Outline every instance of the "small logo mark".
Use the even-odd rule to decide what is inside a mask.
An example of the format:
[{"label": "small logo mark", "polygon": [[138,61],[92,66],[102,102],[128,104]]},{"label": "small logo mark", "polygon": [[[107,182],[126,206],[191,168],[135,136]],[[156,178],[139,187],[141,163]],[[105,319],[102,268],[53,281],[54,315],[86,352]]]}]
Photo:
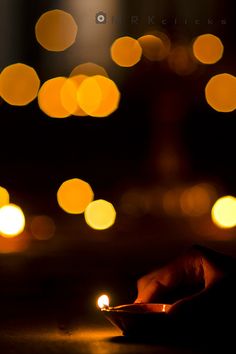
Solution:
[{"label": "small logo mark", "polygon": [[103,11],[99,11],[101,12],[96,13],[95,19],[97,24],[106,24],[107,22],[107,17],[106,13],[103,12]]}]

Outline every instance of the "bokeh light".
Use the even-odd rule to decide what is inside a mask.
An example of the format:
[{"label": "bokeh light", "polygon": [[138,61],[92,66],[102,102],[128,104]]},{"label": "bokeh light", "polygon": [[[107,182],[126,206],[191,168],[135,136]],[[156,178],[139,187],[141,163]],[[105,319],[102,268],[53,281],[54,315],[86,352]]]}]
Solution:
[{"label": "bokeh light", "polygon": [[75,42],[78,30],[78,27],[73,17],[68,13],[61,10],[57,9],[55,10],[49,11],[43,14],[36,23],[35,30],[36,39],[43,48],[50,51],[63,51],[70,47]]},{"label": "bokeh light", "polygon": [[210,210],[211,204],[211,195],[209,190],[203,185],[197,185],[190,188],[187,188],[182,194],[180,199],[180,203],[183,213],[190,216],[200,216],[206,214]]},{"label": "bokeh light", "polygon": [[232,75],[226,73],[222,73],[214,76],[210,79],[206,86],[205,91],[205,96],[208,103],[214,110],[221,112],[233,112],[236,108],[236,77]]},{"label": "bokeh light", "polygon": [[95,117],[106,117],[112,113],[118,108],[120,99],[120,93],[115,83],[111,80],[103,76],[97,75],[96,76],[90,77],[83,81],[79,88],[77,92],[77,97],[79,105],[88,115]]},{"label": "bokeh light", "polygon": [[58,190],[57,194],[57,198],[59,206],[66,212],[70,214],[80,214],[84,212],[86,208],[92,201],[94,197],[94,194],[90,185],[86,182],[80,179],[75,178],[66,181],[62,184]]},{"label": "bokeh light", "polygon": [[10,198],[8,191],[3,187],[0,186],[0,208],[5,205],[9,204]]},{"label": "bokeh light", "polygon": [[128,36],[124,36],[119,38],[115,40],[111,47],[111,56],[113,61],[118,65],[124,67],[131,67],[138,63],[140,61],[142,54],[142,48],[137,40],[133,38]]},{"label": "bokeh light", "polygon": [[111,80],[105,77],[96,75],[98,76],[94,76],[94,78],[97,82],[101,90],[102,94],[101,100],[98,109],[97,109],[89,115],[95,117],[105,117],[110,115],[111,114],[118,108],[120,99],[120,93],[115,83]]},{"label": "bokeh light", "polygon": [[15,237],[21,233],[24,229],[25,225],[25,219],[24,214],[20,207],[11,203],[0,208],[0,234],[5,237],[8,238]]},{"label": "bokeh light", "polygon": [[217,200],[212,209],[212,219],[213,221],[218,227],[223,228],[232,228],[236,226],[236,199],[232,196],[224,196]]},{"label": "bokeh light", "polygon": [[39,106],[42,111],[49,116],[53,118],[65,118],[69,116],[70,116],[70,112],[67,111],[64,107],[62,103],[61,96],[61,91],[67,80],[65,77],[56,77],[45,82],[40,89],[38,95],[38,100]]},{"label": "bokeh light", "polygon": [[77,98],[79,105],[82,109],[84,111],[89,115],[90,115],[99,108],[102,98],[102,94],[101,89],[97,81],[94,77],[90,77],[88,78],[82,82],[77,92]]},{"label": "bokeh light", "polygon": [[204,64],[213,64],[217,62],[222,58],[224,50],[224,47],[221,41],[217,36],[210,34],[205,34],[198,37],[197,37],[193,44],[193,51],[194,55],[198,61]]},{"label": "bokeh light", "polygon": [[104,230],[109,228],[114,224],[116,217],[116,212],[113,205],[109,202],[104,200],[95,200],[89,204],[85,211],[85,219],[87,224],[92,228],[96,230]]},{"label": "bokeh light", "polygon": [[91,62],[87,62],[87,63],[80,64],[73,69],[70,75],[70,77],[80,75],[92,76],[99,75],[107,77],[109,76],[105,69],[101,66],[97,64]]},{"label": "bokeh light", "polygon": [[181,215],[180,199],[183,191],[182,188],[178,188],[178,187],[166,191],[163,195],[162,205],[163,205],[164,212],[168,215],[173,216],[177,216]]},{"label": "bokeh light", "polygon": [[67,79],[61,89],[61,101],[62,105],[66,110],[66,111],[72,115],[77,116],[86,116],[87,114],[81,108],[77,99],[77,92],[81,84],[87,77],[88,76],[82,75],[76,75],[78,76],[69,77],[71,78]]},{"label": "bokeh light", "polygon": [[41,240],[47,240],[53,237],[55,232],[56,227],[54,222],[52,218],[46,215],[39,215],[33,217],[30,226],[32,234],[36,239]]},{"label": "bokeh light", "polygon": [[101,309],[105,307],[109,307],[109,298],[108,296],[104,294],[105,295],[102,295],[98,298],[97,303],[98,307]]},{"label": "bokeh light", "polygon": [[151,61],[160,61],[166,58],[169,52],[170,46],[167,45],[167,42],[165,42],[158,36],[150,34],[142,36],[138,40],[138,41],[142,48],[142,52],[144,57]]},{"label": "bokeh light", "polygon": [[177,74],[183,76],[192,74],[197,68],[197,64],[192,55],[190,50],[188,46],[179,45],[175,47],[171,50],[171,51],[168,58],[168,62],[171,69],[173,71]]},{"label": "bokeh light", "polygon": [[35,70],[31,67],[27,65],[21,63],[17,63],[11,65],[4,68],[0,75],[0,94],[4,100],[8,103],[12,105],[18,106],[22,106],[26,105],[34,100],[37,96],[40,85],[40,81],[38,76]]}]

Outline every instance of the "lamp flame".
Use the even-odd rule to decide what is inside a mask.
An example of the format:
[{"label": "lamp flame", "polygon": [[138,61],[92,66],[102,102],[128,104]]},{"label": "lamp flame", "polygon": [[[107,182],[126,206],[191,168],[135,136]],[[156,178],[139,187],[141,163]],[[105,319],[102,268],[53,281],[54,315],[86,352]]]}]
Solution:
[{"label": "lamp flame", "polygon": [[99,308],[102,309],[108,307],[109,307],[109,297],[106,295],[102,295],[98,298],[97,303]]}]

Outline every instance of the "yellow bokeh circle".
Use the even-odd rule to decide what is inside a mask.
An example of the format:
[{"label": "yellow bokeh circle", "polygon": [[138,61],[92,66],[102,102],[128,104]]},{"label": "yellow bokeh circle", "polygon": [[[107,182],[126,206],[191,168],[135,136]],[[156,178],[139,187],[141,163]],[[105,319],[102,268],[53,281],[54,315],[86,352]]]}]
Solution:
[{"label": "yellow bokeh circle", "polygon": [[68,48],[75,42],[78,30],[78,27],[72,15],[64,11],[56,9],[56,10],[49,11],[43,14],[36,23],[35,30],[36,39],[44,49],[57,52],[66,50]]},{"label": "yellow bokeh circle", "polygon": [[227,73],[223,73],[215,76],[210,79],[206,86],[205,91],[205,96],[208,103],[211,107],[217,111],[222,112],[233,112],[236,108],[236,77]]},{"label": "yellow bokeh circle", "polygon": [[87,224],[92,228],[96,230],[104,230],[109,228],[114,224],[116,217],[116,212],[114,207],[110,202],[100,199],[102,200],[96,200],[89,204],[85,211],[85,219]]},{"label": "yellow bokeh circle", "polygon": [[232,196],[224,196],[217,200],[212,209],[212,219],[213,221],[218,227],[223,228],[232,228],[236,226],[236,199]]},{"label": "yellow bokeh circle", "polygon": [[77,116],[86,116],[87,114],[81,108],[77,99],[77,92],[82,82],[88,77],[84,75],[76,75],[78,76],[74,76],[67,79],[61,89],[61,102],[66,111],[72,115]]},{"label": "yellow bokeh circle", "polygon": [[70,112],[67,111],[64,107],[62,103],[61,96],[61,91],[66,82],[67,79],[64,77],[56,77],[45,82],[40,89],[39,93],[38,94],[38,100],[39,106],[42,111],[49,116],[53,118],[65,118],[69,116],[70,116]]},{"label": "yellow bokeh circle", "polygon": [[22,106],[26,105],[35,99],[37,96],[40,85],[40,81],[38,76],[35,70],[31,67],[27,65],[21,63],[18,63],[5,67],[1,73],[0,78],[0,96],[8,103],[12,105],[18,106]]},{"label": "yellow bokeh circle", "polygon": [[9,204],[10,198],[8,191],[3,187],[0,186],[0,207],[1,207],[5,205]]},{"label": "yellow bokeh circle", "polygon": [[8,238],[15,237],[21,233],[24,229],[25,225],[25,219],[24,214],[20,207],[14,204],[9,204],[0,208],[0,234],[4,237]]},{"label": "yellow bokeh circle", "polygon": [[111,47],[111,56],[113,61],[118,65],[124,67],[131,67],[138,63],[140,61],[142,54],[142,48],[138,41],[137,40],[133,38],[128,36],[124,36],[119,38],[114,41]]},{"label": "yellow bokeh circle", "polygon": [[75,178],[66,181],[62,184],[58,190],[57,194],[57,198],[59,206],[66,212],[70,214],[80,214],[84,212],[86,208],[92,201],[94,197],[94,194],[90,185],[86,182],[80,179]]},{"label": "yellow bokeh circle", "polygon": [[97,76],[90,77],[83,81],[79,88],[77,92],[77,99],[80,107],[89,115],[95,117],[104,117],[108,116],[112,113],[118,108],[120,99],[120,94],[119,90],[114,82],[108,78],[100,75],[95,75]]},{"label": "yellow bokeh circle", "polygon": [[194,55],[198,61],[204,64],[213,64],[217,62],[222,58],[224,50],[224,47],[221,41],[217,36],[210,34],[205,34],[198,37],[197,37],[193,44],[193,51]]}]

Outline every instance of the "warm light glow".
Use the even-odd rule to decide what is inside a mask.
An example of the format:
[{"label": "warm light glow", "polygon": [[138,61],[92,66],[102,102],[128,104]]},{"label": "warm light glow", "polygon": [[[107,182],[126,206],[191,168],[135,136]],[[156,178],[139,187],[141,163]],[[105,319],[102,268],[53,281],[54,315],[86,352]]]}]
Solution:
[{"label": "warm light glow", "polygon": [[82,82],[88,77],[84,75],[78,75],[70,78],[66,80],[61,90],[61,102],[66,111],[72,115],[77,116],[86,116],[87,114],[81,108],[77,99],[77,92]]},{"label": "warm light glow", "polygon": [[35,29],[35,33],[37,40],[44,49],[51,51],[63,51],[70,47],[75,42],[77,34],[78,28],[76,23],[72,16],[68,13],[64,11],[56,9],[45,13],[40,17],[36,24]]},{"label": "warm light glow", "polygon": [[201,35],[194,41],[193,48],[193,52],[195,56],[198,60],[199,61],[204,64],[213,64],[217,62],[222,58],[224,49],[223,45],[221,41],[217,36],[210,34],[203,34],[205,35]]},{"label": "warm light glow", "polygon": [[108,74],[105,69],[101,66],[97,64],[90,62],[86,63],[84,63],[77,66],[73,69],[70,75],[70,77],[73,76],[81,75],[92,76],[99,75],[103,76],[108,77]]},{"label": "warm light glow", "polygon": [[145,35],[139,38],[138,41],[142,48],[143,56],[150,60],[151,61],[160,61],[162,60],[168,55],[169,49],[165,44],[162,39],[155,35],[154,35],[148,34],[150,35]]},{"label": "warm light glow", "polygon": [[101,103],[102,97],[102,92],[100,87],[97,81],[94,77],[89,77],[82,82],[77,92],[77,98],[79,105],[82,109],[84,111],[89,115],[90,115],[98,109]]},{"label": "warm light glow", "polygon": [[9,204],[0,208],[0,231],[1,235],[7,238],[10,237],[8,238],[14,237],[18,235],[24,230],[25,224],[25,218],[21,208],[13,204]]},{"label": "warm light glow", "polygon": [[182,193],[182,189],[180,188],[175,188],[170,190],[169,190],[164,193],[162,202],[163,204],[163,208],[166,214],[173,216],[177,216],[181,214],[181,210],[179,201]]},{"label": "warm light glow", "polygon": [[79,105],[88,115],[95,117],[105,117],[109,115],[115,111],[118,107],[120,98],[120,93],[115,83],[111,80],[103,76],[98,75],[91,77],[84,80],[81,84],[77,92],[77,97]]},{"label": "warm light glow", "polygon": [[206,214],[210,209],[211,205],[211,197],[209,192],[207,188],[206,187],[205,189],[203,185],[199,185],[192,187],[185,190],[181,196],[180,201],[180,203],[183,213],[190,216],[198,216]]},{"label": "warm light glow", "polygon": [[6,237],[0,237],[0,254],[18,253],[23,252],[27,250],[30,244],[31,239],[29,234],[25,231],[24,231],[17,237],[10,237],[12,238]]},{"label": "warm light glow", "polygon": [[168,62],[170,67],[176,74],[181,75],[189,75],[195,71],[197,67],[197,65],[192,56],[190,51],[188,47],[182,46],[176,46],[176,47],[172,49],[170,54],[168,58]]},{"label": "warm light glow", "polygon": [[96,230],[103,230],[107,229],[113,225],[115,221],[116,217],[116,212],[112,204],[104,200],[96,200],[89,204],[85,211],[85,219],[87,224],[92,228]]},{"label": "warm light glow", "polygon": [[101,309],[106,308],[104,307],[109,307],[109,297],[106,295],[102,295],[98,298],[97,303],[98,307]]},{"label": "warm light glow", "polygon": [[40,81],[36,72],[33,68],[24,64],[20,63],[16,63],[6,67],[1,73],[0,78],[0,96],[8,103],[12,105],[18,106],[22,106],[26,105],[35,99],[37,96],[40,85]]},{"label": "warm light glow", "polygon": [[140,61],[142,54],[142,48],[139,43],[138,41],[131,37],[127,36],[123,37],[121,37],[115,40],[111,47],[111,56],[114,62],[118,65],[124,67],[131,67],[138,63]]},{"label": "warm light glow", "polygon": [[88,205],[92,202],[94,195],[92,189],[88,183],[78,178],[74,178],[66,181],[60,186],[57,193],[57,197],[58,203],[63,210],[68,213],[73,214],[78,214],[83,213]]},{"label": "warm light glow", "polygon": [[55,224],[53,220],[53,219],[48,216],[44,215],[34,216],[31,222],[31,231],[34,237],[39,240],[47,240],[53,237],[53,236],[55,232]]},{"label": "warm light glow", "polygon": [[1,207],[10,203],[9,202],[10,199],[8,191],[4,188],[0,186],[0,207]]},{"label": "warm light glow", "polygon": [[236,77],[227,73],[223,73],[215,76],[210,79],[206,86],[205,91],[206,100],[211,107],[217,111],[222,112],[233,112],[236,108]]},{"label": "warm light glow", "polygon": [[94,78],[97,82],[101,90],[102,94],[101,101],[98,109],[91,113],[91,116],[96,117],[106,117],[113,113],[118,107],[119,105],[120,97],[120,93],[115,83],[111,80],[103,76],[97,76],[99,75],[95,76],[94,77]]},{"label": "warm light glow", "polygon": [[38,96],[38,100],[39,106],[42,111],[49,116],[53,118],[65,118],[71,115],[70,114],[64,107],[63,107],[61,99],[61,91],[67,80],[65,77],[56,77],[45,82],[40,89]]},{"label": "warm light glow", "polygon": [[232,196],[225,196],[217,200],[212,209],[212,219],[214,223],[218,226],[222,228],[232,228],[236,226],[236,199]]}]

